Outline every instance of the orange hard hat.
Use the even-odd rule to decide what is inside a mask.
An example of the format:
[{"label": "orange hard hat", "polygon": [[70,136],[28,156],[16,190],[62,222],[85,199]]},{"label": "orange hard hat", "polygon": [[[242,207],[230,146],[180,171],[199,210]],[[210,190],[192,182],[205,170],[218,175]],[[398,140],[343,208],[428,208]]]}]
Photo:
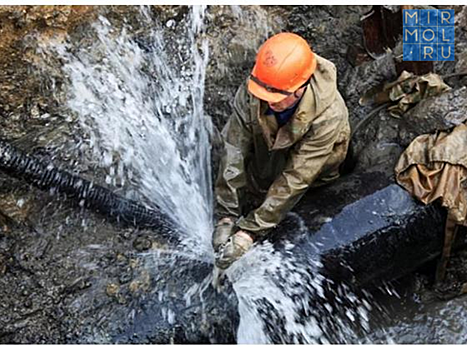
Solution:
[{"label": "orange hard hat", "polygon": [[271,37],[262,45],[257,54],[256,58],[256,62],[249,79],[248,86],[248,90],[259,99],[274,103],[282,100],[293,93],[305,83],[306,83],[316,69],[316,59],[314,54],[305,39],[298,35],[293,33],[281,33]]}]

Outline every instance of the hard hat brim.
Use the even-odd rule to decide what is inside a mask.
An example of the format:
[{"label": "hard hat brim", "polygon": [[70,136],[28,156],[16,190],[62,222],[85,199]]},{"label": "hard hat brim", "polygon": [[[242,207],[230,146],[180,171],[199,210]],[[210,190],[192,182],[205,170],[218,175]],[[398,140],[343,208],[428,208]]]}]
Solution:
[{"label": "hard hat brim", "polygon": [[[251,94],[260,99],[267,102],[271,103],[275,103],[279,102],[288,97],[288,96],[280,93],[276,93],[268,91],[263,87],[258,84],[251,79],[248,79],[248,89]],[[311,77],[315,71],[317,66],[316,60],[314,60],[309,68],[308,74],[308,78],[303,80],[305,81]],[[297,86],[292,86],[288,91],[292,93],[294,92],[302,86],[303,82],[301,82],[295,85]],[[252,75],[256,75],[256,64],[252,71]]]},{"label": "hard hat brim", "polygon": [[249,78],[248,84],[248,88],[249,92],[259,99],[272,103],[276,103],[286,98],[287,98],[287,96],[283,94],[277,93],[273,93],[268,91],[250,79]]}]

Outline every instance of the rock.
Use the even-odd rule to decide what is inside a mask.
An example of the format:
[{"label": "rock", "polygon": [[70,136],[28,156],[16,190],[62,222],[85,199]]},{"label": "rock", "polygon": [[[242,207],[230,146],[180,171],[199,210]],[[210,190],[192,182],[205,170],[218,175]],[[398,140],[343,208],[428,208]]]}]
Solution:
[{"label": "rock", "polygon": [[132,281],[129,286],[129,291],[130,289],[131,293],[136,294],[142,291],[143,292],[147,292],[149,288],[151,283],[151,279],[150,275],[147,271],[143,271],[139,277],[138,278],[138,279]]},{"label": "rock", "polygon": [[119,233],[119,236],[126,240],[127,240],[131,237],[134,232],[134,229],[130,228],[127,229]]},{"label": "rock", "polygon": [[128,283],[132,278],[132,273],[131,269],[127,269],[129,270],[123,272],[120,276],[119,278],[119,282],[122,284]]},{"label": "rock", "polygon": [[[84,276],[80,276],[80,277],[74,279],[66,282],[63,288],[63,292],[67,294],[73,293],[84,290],[92,286],[92,282],[91,282],[89,277]],[[109,291],[111,292],[113,287],[109,287]]]},{"label": "rock", "polygon": [[455,72],[462,73],[467,73],[467,50],[465,51],[460,53],[456,55],[456,61]]},{"label": "rock", "polygon": [[118,285],[114,283],[111,283],[106,286],[106,294],[111,297],[115,297],[119,292],[120,289],[119,285]]},{"label": "rock", "polygon": [[7,256],[2,253],[0,253],[0,276],[6,273],[7,269]]},{"label": "rock", "polygon": [[15,225],[15,224],[14,220],[9,217],[9,216],[5,214],[0,211],[0,235],[6,235],[11,229],[11,227]]},{"label": "rock", "polygon": [[362,47],[355,45],[350,45],[347,50],[346,57],[349,62],[355,67],[360,65],[366,62],[370,62],[372,59],[368,54]]},{"label": "rock", "polygon": [[438,130],[443,131],[449,130],[467,120],[467,87],[465,87],[448,91],[438,96],[431,97],[421,101],[414,107],[410,110],[406,112],[402,118],[401,130],[405,132],[401,134],[401,144],[407,145],[417,136],[423,134],[432,133]]},{"label": "rock", "polygon": [[140,252],[148,250],[152,247],[152,243],[151,240],[146,237],[142,236],[140,236],[136,238],[133,243],[133,247],[138,251]]},{"label": "rock", "polygon": [[32,300],[28,299],[24,302],[24,307],[26,308],[30,308],[34,305],[33,304]]}]

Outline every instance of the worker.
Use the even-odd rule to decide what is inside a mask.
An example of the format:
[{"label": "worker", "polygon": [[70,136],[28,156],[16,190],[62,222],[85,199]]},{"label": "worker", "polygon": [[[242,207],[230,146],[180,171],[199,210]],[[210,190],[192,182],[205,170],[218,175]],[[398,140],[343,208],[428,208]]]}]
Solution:
[{"label": "worker", "polygon": [[216,213],[219,219],[214,231],[212,244],[216,254],[216,265],[222,269],[226,269],[250,249],[255,241],[264,237],[279,224],[309,188],[327,183],[339,177],[339,166],[345,159],[349,144],[350,130],[346,105],[337,89],[335,65],[313,52],[305,39],[295,33],[280,33],[269,38],[259,49],[254,67],[248,79],[239,87],[234,100],[233,111],[222,132],[224,146],[215,191],[217,204]]}]

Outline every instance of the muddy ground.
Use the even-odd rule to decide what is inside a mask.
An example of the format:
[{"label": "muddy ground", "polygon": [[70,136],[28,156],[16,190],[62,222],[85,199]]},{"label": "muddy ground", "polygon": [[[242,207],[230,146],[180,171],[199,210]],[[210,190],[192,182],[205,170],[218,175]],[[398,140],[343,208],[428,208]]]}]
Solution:
[{"label": "muddy ground", "polygon": [[[147,264],[142,254],[162,246],[153,232],[117,227],[98,215],[80,208],[65,198],[43,192],[0,173],[0,343],[40,343],[109,342],[108,335],[103,330],[113,329],[108,314],[122,315],[149,295],[160,279]],[[41,58],[37,53],[38,43],[68,40],[78,44],[91,39],[86,37],[89,26],[101,14],[118,24],[125,18],[137,28],[135,8],[129,7],[55,6],[0,6],[0,137],[26,150],[104,185],[105,170],[98,168],[88,154],[84,154],[74,146],[82,135],[75,134],[74,123],[76,118],[66,106],[66,81],[57,62],[44,73]],[[369,6],[284,6],[252,7],[240,9],[216,6],[208,9],[206,36],[210,38],[211,49],[206,82],[205,109],[219,128],[223,126],[230,112],[232,96],[252,66],[256,49],[267,36],[285,30],[294,31],[304,36],[319,54],[333,61],[338,68],[339,88],[350,110],[352,124],[356,125],[370,109],[358,106],[358,97],[376,83],[397,78],[389,56],[379,62],[368,62],[358,67],[351,66],[347,58],[348,45],[362,46],[362,32],[359,19]],[[400,142],[400,121],[383,112],[357,137],[356,149],[360,154],[358,168],[382,167],[391,173],[393,165],[386,162],[387,154],[397,155],[405,145]],[[458,5],[456,9],[456,62],[435,63],[435,72],[445,74],[467,70],[467,9]],[[150,9],[162,22],[183,21],[188,8],[163,6]],[[453,281],[465,278],[463,252],[454,259]],[[464,86],[467,78],[454,78],[448,82],[453,87]],[[384,149],[374,150],[382,143],[395,145]],[[174,341],[169,334],[165,341]]]}]

